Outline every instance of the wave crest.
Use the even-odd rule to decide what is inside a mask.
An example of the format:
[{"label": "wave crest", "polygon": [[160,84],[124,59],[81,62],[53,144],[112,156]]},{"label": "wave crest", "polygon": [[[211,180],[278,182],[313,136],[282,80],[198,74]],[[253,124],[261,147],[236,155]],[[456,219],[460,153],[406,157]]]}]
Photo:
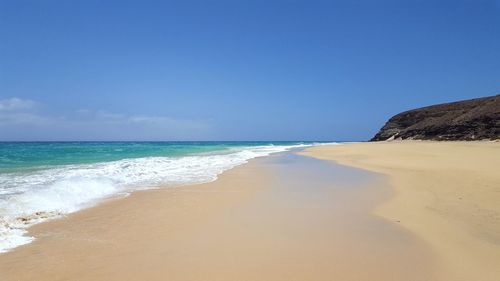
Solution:
[{"label": "wave crest", "polygon": [[127,194],[134,190],[155,187],[161,185],[168,185],[175,186],[207,182],[215,180],[219,174],[238,165],[242,164],[253,158],[287,150],[296,146],[270,146],[264,146],[233,149],[226,153],[178,157],[151,157],[131,159],[125,159],[111,162],[80,165],[70,165],[28,173],[20,173],[0,174],[0,241],[0,252],[5,252],[17,246],[29,243],[35,238],[25,236],[27,227],[46,220],[59,217],[93,205],[101,199],[119,194]]}]

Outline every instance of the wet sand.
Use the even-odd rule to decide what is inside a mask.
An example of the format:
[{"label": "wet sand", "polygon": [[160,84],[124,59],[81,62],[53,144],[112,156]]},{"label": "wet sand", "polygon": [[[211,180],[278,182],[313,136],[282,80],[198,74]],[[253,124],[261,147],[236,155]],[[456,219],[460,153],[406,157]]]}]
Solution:
[{"label": "wet sand", "polygon": [[37,241],[0,256],[0,280],[205,280],[308,280],[376,280],[434,280],[434,252],[428,244],[397,223],[372,214],[373,208],[392,197],[392,191],[382,176],[289,152],[253,160],[249,163],[226,172],[215,182],[200,185],[136,192],[127,198],[111,200],[95,207],[70,215],[66,218],[41,224],[30,229],[30,234],[37,237]]},{"label": "wet sand", "polygon": [[381,173],[388,176],[395,195],[375,209],[375,214],[392,221],[396,221],[403,227],[410,231],[430,245],[436,255],[436,277],[440,280],[462,280],[495,281],[500,280],[500,142],[448,142],[397,141],[374,143],[356,143],[337,146],[326,146],[310,148],[303,154]]}]

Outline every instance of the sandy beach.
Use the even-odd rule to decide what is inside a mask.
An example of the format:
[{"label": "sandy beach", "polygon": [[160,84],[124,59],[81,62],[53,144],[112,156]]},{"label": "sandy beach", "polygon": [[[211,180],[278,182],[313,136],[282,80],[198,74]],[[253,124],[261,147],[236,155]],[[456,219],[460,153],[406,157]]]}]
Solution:
[{"label": "sandy beach", "polygon": [[390,221],[396,222],[419,237],[430,245],[437,259],[437,280],[499,280],[500,270],[500,142],[437,142],[405,141],[401,142],[360,143],[337,146],[327,146],[310,148],[305,154],[323,159],[333,160],[339,163],[377,172],[386,175],[394,192],[393,196],[387,201],[375,208],[374,213]]},{"label": "sandy beach", "polygon": [[37,238],[34,242],[0,255],[0,280],[358,280],[497,280],[500,275],[500,189],[500,142],[428,142],[406,141],[402,142],[361,143],[318,146],[299,151],[279,153],[272,156],[254,159],[223,174],[213,183],[136,192],[125,198],[109,200],[95,207],[71,214],[65,218],[36,225],[30,229],[30,234]]},{"label": "sandy beach", "polygon": [[[108,201],[95,207],[72,214],[65,218],[31,227],[30,234],[38,238],[33,242],[0,256],[0,280],[417,280],[434,280],[436,270],[433,250],[428,243],[397,223],[372,214],[374,208],[391,198],[393,193],[383,176],[288,152],[253,160],[223,174],[217,181],[206,184],[133,193],[127,198]],[[313,154],[338,147],[323,147],[311,150]]]},{"label": "sandy beach", "polygon": [[500,281],[500,0],[414,1],[333,0],[253,1],[87,1],[26,1],[0,1],[0,281]]}]

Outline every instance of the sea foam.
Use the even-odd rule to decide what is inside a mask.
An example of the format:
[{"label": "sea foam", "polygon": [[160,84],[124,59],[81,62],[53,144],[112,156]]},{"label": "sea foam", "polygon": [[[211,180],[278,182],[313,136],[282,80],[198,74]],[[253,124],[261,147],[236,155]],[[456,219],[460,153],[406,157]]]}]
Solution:
[{"label": "sea foam", "polygon": [[238,165],[242,164],[253,158],[267,155],[303,145],[287,146],[276,146],[270,145],[241,148],[236,148],[216,154],[207,154],[194,156],[174,157],[147,157],[91,164],[68,165],[25,173],[10,173],[0,174],[0,252],[4,252],[21,245],[29,243],[36,238],[27,236],[27,228],[34,224],[65,215],[96,204],[100,200],[112,196],[129,194],[133,190],[152,188],[160,186],[175,186],[208,182],[215,180],[219,174]]}]

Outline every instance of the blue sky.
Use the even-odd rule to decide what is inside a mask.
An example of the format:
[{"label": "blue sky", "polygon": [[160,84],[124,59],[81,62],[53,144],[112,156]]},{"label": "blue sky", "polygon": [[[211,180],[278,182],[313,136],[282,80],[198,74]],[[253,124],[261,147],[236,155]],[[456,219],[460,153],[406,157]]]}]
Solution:
[{"label": "blue sky", "polygon": [[0,140],[362,140],[370,138],[390,116],[405,110],[430,104],[500,94],[500,1],[474,0],[452,1],[426,0],[266,1],[130,1],[0,0]]}]

